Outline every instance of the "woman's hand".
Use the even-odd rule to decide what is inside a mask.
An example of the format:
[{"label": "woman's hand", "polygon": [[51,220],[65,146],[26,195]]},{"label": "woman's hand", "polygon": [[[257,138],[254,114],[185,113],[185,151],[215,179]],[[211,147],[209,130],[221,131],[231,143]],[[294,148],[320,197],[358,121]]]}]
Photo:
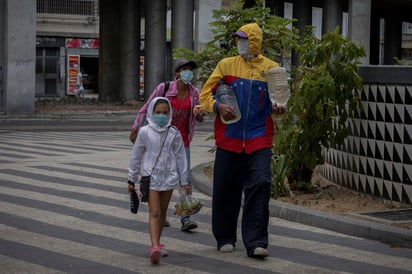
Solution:
[{"label": "woman's hand", "polygon": [[195,105],[195,107],[193,109],[193,113],[196,117],[197,121],[202,122],[203,120],[203,116],[207,115],[206,114],[204,110],[201,105]]}]

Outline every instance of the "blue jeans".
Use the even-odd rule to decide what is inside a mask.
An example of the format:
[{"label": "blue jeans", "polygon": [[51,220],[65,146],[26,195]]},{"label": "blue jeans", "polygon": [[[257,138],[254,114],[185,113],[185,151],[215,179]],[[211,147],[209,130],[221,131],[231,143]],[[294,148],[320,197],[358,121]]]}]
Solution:
[{"label": "blue jeans", "polygon": [[217,243],[218,249],[226,244],[230,244],[235,245],[237,238],[237,226],[241,205],[242,194],[244,191],[244,199],[242,221],[241,225],[242,237],[248,255],[252,255],[253,251],[256,247],[268,248],[268,240],[269,207],[271,178],[271,157],[272,153],[270,148],[258,150],[250,154],[242,153],[236,153],[217,148],[214,167],[212,210],[212,231]]}]

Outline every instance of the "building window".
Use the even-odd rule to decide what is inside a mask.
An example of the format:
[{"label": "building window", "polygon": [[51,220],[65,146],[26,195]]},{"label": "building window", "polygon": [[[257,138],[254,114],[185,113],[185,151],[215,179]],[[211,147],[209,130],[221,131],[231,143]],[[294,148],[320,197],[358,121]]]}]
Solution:
[{"label": "building window", "polygon": [[59,59],[59,48],[36,48],[36,96],[54,96],[58,95],[59,87],[58,89],[59,77],[58,61]]},{"label": "building window", "polygon": [[96,16],[98,13],[98,0],[37,0],[37,13],[71,15],[92,16]]}]

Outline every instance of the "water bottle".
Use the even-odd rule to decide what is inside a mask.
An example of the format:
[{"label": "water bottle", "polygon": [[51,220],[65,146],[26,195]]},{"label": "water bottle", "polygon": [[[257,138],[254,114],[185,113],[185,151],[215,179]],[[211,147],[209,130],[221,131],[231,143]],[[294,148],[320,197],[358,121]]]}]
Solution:
[{"label": "water bottle", "polygon": [[270,68],[267,73],[267,79],[269,94],[271,99],[273,103],[276,103],[281,106],[286,106],[287,103],[290,95],[289,93],[288,84],[286,73],[286,69],[282,67],[278,67],[276,68]]},{"label": "water bottle", "polygon": [[218,87],[216,91],[216,95],[221,103],[230,105],[230,106],[234,107],[235,113],[236,118],[232,120],[227,121],[225,121],[221,113],[221,119],[223,123],[227,124],[231,124],[236,122],[240,120],[241,119],[241,115],[237,101],[236,95],[234,93],[231,86],[225,84],[223,80],[221,80]]}]

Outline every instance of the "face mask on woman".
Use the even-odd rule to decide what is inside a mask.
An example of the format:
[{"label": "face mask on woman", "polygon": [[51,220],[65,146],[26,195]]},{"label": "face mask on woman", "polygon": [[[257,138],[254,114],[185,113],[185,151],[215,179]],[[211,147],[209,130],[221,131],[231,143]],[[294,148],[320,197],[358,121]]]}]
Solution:
[{"label": "face mask on woman", "polygon": [[193,78],[193,72],[190,70],[184,70],[180,72],[180,79],[186,84],[190,83]]},{"label": "face mask on woman", "polygon": [[249,42],[248,39],[243,39],[239,38],[237,42],[237,47],[239,55],[245,57],[249,56],[250,52],[249,46]]},{"label": "face mask on woman", "polygon": [[160,127],[164,127],[168,122],[169,118],[167,115],[161,114],[153,114],[152,116],[152,120],[156,125]]}]

